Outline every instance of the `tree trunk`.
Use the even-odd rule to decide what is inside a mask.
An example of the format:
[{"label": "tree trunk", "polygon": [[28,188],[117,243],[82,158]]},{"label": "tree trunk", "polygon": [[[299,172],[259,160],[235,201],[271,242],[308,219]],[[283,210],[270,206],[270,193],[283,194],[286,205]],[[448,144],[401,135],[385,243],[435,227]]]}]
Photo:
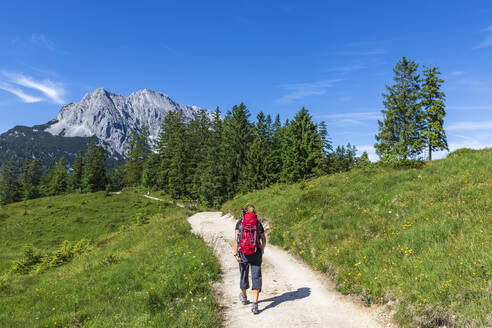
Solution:
[{"label": "tree trunk", "polygon": [[430,144],[429,145],[429,155],[428,160],[431,161],[432,161],[432,148]]}]

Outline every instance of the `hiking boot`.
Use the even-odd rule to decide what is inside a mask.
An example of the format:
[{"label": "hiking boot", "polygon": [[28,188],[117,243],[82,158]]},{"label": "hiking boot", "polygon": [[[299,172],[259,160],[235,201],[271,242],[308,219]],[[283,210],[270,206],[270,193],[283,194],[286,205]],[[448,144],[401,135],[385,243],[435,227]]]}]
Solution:
[{"label": "hiking boot", "polygon": [[242,295],[244,294],[240,293],[239,295],[239,299],[243,305],[249,304],[248,303],[248,301],[246,297]]},{"label": "hiking boot", "polygon": [[252,313],[256,315],[257,314],[259,313],[258,304],[259,303],[252,303],[251,309]]}]

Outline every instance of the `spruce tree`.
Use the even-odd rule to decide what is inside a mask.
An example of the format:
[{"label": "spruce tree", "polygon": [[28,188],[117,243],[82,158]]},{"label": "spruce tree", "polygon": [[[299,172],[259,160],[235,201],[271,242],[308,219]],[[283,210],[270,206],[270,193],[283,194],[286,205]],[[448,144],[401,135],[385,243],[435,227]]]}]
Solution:
[{"label": "spruce tree", "polygon": [[158,144],[158,151],[160,159],[160,165],[158,178],[160,187],[170,194],[174,198],[181,198],[186,196],[186,184],[188,160],[186,156],[186,125],[184,119],[184,115],[182,110],[169,112],[164,118],[162,124]]},{"label": "spruce tree", "polygon": [[106,177],[105,158],[106,160],[105,151],[101,146],[97,146],[93,140],[89,145],[88,150],[85,157],[85,161],[83,167],[83,171],[82,184],[84,192],[93,192],[100,191],[105,189],[107,180]]},{"label": "spruce tree", "polygon": [[139,132],[133,131],[130,137],[129,142],[129,152],[125,155],[129,158],[126,164],[125,162],[124,169],[125,173],[124,178],[124,184],[127,186],[137,186],[141,185],[142,181],[142,176],[143,172],[144,164],[149,152],[148,138],[149,134],[147,127],[143,127]]},{"label": "spruce tree", "polygon": [[70,174],[69,179],[69,190],[72,192],[80,192],[82,188],[83,167],[84,165],[84,153],[83,151],[79,151],[74,160],[73,166],[73,170]]},{"label": "spruce tree", "polygon": [[283,157],[285,137],[284,137],[286,129],[281,123],[278,113],[272,126],[271,149],[271,154],[269,160],[268,169],[271,181],[271,183],[275,183],[279,181],[282,169],[282,157]]},{"label": "spruce tree", "polygon": [[312,176],[319,171],[320,165],[322,165],[323,153],[323,142],[319,133],[317,125],[313,123],[308,111],[303,106],[291,122],[287,126],[285,137],[285,145],[282,160],[283,166],[281,176],[283,181],[288,182],[295,182]]},{"label": "spruce tree", "polygon": [[144,164],[142,176],[142,185],[149,188],[153,188],[158,185],[158,178],[160,163],[159,156],[157,153],[151,152],[148,156]]},{"label": "spruce tree", "polygon": [[379,132],[376,136],[377,143],[375,145],[377,154],[382,158],[389,156],[394,156],[401,159],[413,158],[420,154],[425,146],[425,139],[421,133],[424,121],[421,105],[419,101],[420,97],[420,78],[417,72],[418,66],[414,61],[403,58],[395,66],[393,70],[394,74],[394,84],[387,87],[387,93],[383,95],[384,99],[383,102],[385,109],[381,110],[384,116],[383,121],[378,121],[379,128]]},{"label": "spruce tree", "polygon": [[17,177],[15,165],[13,161],[10,161],[1,168],[0,175],[0,205],[6,205],[15,202],[19,200],[19,185]]},{"label": "spruce tree", "polygon": [[54,167],[53,173],[51,177],[51,180],[49,184],[49,195],[60,195],[66,192],[68,184],[68,177],[65,158],[61,157],[58,163]]},{"label": "spruce tree", "polygon": [[262,189],[269,185],[271,179],[269,175],[270,145],[270,133],[267,121],[262,111],[257,116],[257,121],[251,130],[252,134],[252,141],[249,145],[247,150],[244,164],[242,167],[240,183],[240,190],[243,192],[248,192],[253,190]]},{"label": "spruce tree", "polygon": [[239,105],[234,105],[231,111],[228,111],[223,123],[223,130],[221,162],[225,175],[225,195],[229,198],[234,196],[239,190],[239,185],[242,168],[245,163],[246,156],[246,152],[251,141],[251,125],[248,119],[250,115],[249,111],[243,102]]},{"label": "spruce tree", "polygon": [[432,67],[424,70],[423,73],[424,77],[422,86],[421,95],[422,99],[421,104],[424,111],[424,118],[425,124],[422,133],[425,137],[427,145],[429,162],[432,160],[432,152],[445,149],[448,150],[447,138],[443,126],[443,119],[446,114],[445,111],[445,94],[441,91],[441,87],[444,81],[439,77],[440,73],[437,67]]},{"label": "spruce tree", "polygon": [[23,171],[21,175],[21,184],[23,196],[24,200],[36,198],[40,196],[39,186],[41,177],[41,163],[37,160],[32,160],[26,159],[24,163],[24,167]]},{"label": "spruce tree", "polygon": [[204,160],[199,166],[198,172],[200,173],[199,190],[200,199],[208,206],[218,207],[225,200],[224,195],[225,180],[223,168],[220,164],[222,141],[222,136],[223,130],[222,123],[222,119],[220,115],[220,109],[217,107],[214,113],[211,123],[210,132],[207,145],[205,147],[206,152]]}]

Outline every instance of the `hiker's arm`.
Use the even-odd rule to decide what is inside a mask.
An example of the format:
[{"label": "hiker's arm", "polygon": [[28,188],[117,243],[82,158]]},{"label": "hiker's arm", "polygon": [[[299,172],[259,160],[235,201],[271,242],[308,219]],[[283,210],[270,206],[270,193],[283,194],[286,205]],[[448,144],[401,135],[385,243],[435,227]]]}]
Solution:
[{"label": "hiker's arm", "polygon": [[262,233],[261,236],[261,242],[262,254],[263,254],[266,243],[266,237],[264,233]]},{"label": "hiker's arm", "polygon": [[239,230],[237,229],[235,230],[234,245],[234,254],[237,254],[238,252],[238,247],[237,243]]}]

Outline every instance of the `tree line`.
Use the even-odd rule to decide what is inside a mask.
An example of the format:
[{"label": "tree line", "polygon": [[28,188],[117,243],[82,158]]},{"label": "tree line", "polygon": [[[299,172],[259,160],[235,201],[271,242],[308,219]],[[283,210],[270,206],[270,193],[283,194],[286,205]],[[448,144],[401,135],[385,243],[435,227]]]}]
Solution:
[{"label": "tree line", "polygon": [[91,142],[86,152],[79,152],[76,157],[72,168],[68,170],[66,162],[63,157],[44,174],[42,174],[41,165],[38,160],[25,160],[24,165],[20,174],[13,161],[8,162],[2,169],[0,173],[0,204],[3,205],[18,201],[39,198],[39,197],[59,195],[71,192],[93,192],[105,189],[108,181],[106,174],[105,161],[106,160],[105,151],[102,147],[97,146],[95,142]]},{"label": "tree line", "polygon": [[250,121],[250,112],[244,103],[232,107],[223,118],[218,107],[211,117],[206,110],[199,111],[192,120],[187,120],[182,111],[169,112],[163,120],[156,147],[150,151],[147,129],[134,133],[130,139],[130,149],[127,163],[116,169],[114,176],[120,176],[121,186],[144,186],[150,189],[162,190],[175,199],[189,199],[212,206],[217,206],[238,193],[244,193],[263,188],[275,183],[290,183],[325,174],[348,170],[361,161],[368,163],[367,154],[357,159],[355,146],[339,146],[334,152],[324,121],[318,124],[314,123],[307,109],[302,108],[292,120],[282,123],[278,114],[273,121],[271,116],[260,112],[254,121]]}]

